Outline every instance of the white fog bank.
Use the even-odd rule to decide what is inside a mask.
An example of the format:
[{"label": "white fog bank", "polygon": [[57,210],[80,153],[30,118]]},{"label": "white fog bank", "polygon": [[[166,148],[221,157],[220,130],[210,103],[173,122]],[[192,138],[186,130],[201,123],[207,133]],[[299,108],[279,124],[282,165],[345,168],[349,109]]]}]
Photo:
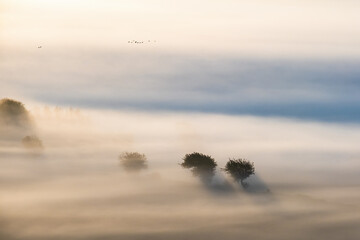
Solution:
[{"label": "white fog bank", "polygon": [[[270,239],[305,239],[312,237],[319,239],[343,239],[344,234],[350,239],[356,239],[360,234],[357,227],[360,222],[358,214],[359,204],[359,150],[357,144],[360,138],[360,127],[356,125],[322,124],[311,122],[299,122],[282,119],[260,118],[243,116],[235,117],[222,115],[200,114],[126,112],[83,110],[37,106],[29,106],[30,111],[36,122],[37,131],[44,144],[42,153],[32,154],[19,145],[1,146],[0,156],[1,196],[0,205],[1,233],[5,239],[127,239],[237,239],[241,238]],[[243,157],[255,162],[256,176],[270,189],[268,193],[252,194],[244,191],[221,171],[229,157]],[[179,166],[184,154],[198,151],[213,156],[218,164],[217,178],[207,187],[189,171]],[[146,154],[149,168],[138,174],[131,174],[124,171],[119,164],[118,155],[125,151],[135,151]],[[230,186],[228,191],[217,191],[227,182]]]}]

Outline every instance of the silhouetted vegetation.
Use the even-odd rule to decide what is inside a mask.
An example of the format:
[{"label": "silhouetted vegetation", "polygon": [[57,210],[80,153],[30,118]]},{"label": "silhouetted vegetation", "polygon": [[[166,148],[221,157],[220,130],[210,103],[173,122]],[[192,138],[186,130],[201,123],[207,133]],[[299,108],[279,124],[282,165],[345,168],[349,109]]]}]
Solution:
[{"label": "silhouetted vegetation", "polygon": [[123,152],[119,157],[120,163],[123,168],[127,171],[132,172],[136,172],[147,168],[147,159],[145,155],[137,152]]},{"label": "silhouetted vegetation", "polygon": [[28,112],[22,103],[11,99],[6,98],[1,100],[0,101],[0,123],[6,125],[10,125],[24,127],[28,127],[30,123],[29,113]]},{"label": "silhouetted vegetation", "polygon": [[28,135],[33,135],[33,124],[30,117],[29,113],[21,102],[6,98],[0,100],[0,139],[5,140],[9,142],[18,142],[23,136]]},{"label": "silhouetted vegetation", "polygon": [[41,149],[43,146],[42,141],[36,136],[27,136],[22,139],[22,143],[24,147],[34,149]]},{"label": "silhouetted vegetation", "polygon": [[229,159],[229,160],[226,164],[224,171],[225,171],[233,177],[235,181],[240,181],[242,186],[246,188],[248,184],[243,181],[251,175],[255,173],[255,170],[254,163],[251,162],[241,158],[239,159]]},{"label": "silhouetted vegetation", "polygon": [[215,169],[217,165],[215,161],[211,156],[202,154],[202,153],[195,152],[190,154],[186,154],[184,158],[183,159],[183,163],[180,163],[182,167],[191,169],[194,175],[202,177],[203,180],[211,180],[211,179],[214,175]]}]

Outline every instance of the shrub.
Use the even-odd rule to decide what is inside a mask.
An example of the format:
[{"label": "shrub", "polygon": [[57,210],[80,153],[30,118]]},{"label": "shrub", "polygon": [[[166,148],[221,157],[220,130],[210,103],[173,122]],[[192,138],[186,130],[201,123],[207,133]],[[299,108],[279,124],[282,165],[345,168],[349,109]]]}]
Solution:
[{"label": "shrub", "polygon": [[30,123],[29,113],[28,112],[22,103],[11,99],[6,98],[1,100],[0,101],[0,123],[7,125],[14,125],[18,126],[27,127]]},{"label": "shrub", "polygon": [[196,152],[190,154],[186,154],[184,158],[183,159],[183,163],[181,163],[181,167],[188,168],[192,169],[193,174],[197,176],[200,175],[201,177],[208,178],[206,179],[211,178],[214,174],[215,169],[217,165],[215,161],[211,156]]},{"label": "shrub", "polygon": [[243,187],[247,187],[247,183],[242,182],[251,175],[255,173],[255,170],[254,163],[251,162],[241,158],[239,159],[229,159],[229,160],[226,164],[225,168],[223,170],[232,176],[236,181],[240,181]]},{"label": "shrub", "polygon": [[120,163],[125,170],[128,171],[132,172],[139,171],[148,167],[147,164],[147,159],[145,155],[137,152],[123,152],[119,157]]}]

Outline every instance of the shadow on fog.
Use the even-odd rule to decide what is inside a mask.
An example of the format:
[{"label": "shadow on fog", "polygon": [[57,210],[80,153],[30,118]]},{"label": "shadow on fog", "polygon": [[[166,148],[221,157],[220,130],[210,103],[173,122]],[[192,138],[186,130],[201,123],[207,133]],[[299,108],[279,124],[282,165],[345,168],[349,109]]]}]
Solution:
[{"label": "shadow on fog", "polygon": [[244,192],[248,194],[260,194],[263,196],[269,196],[270,191],[268,187],[265,183],[259,176],[255,175],[255,168],[254,163],[242,158],[230,158],[222,170],[232,177],[233,181],[238,184],[239,188]]},{"label": "shadow on fog", "polygon": [[244,191],[250,194],[256,194],[267,193],[271,193],[269,188],[267,185],[258,174],[254,174],[250,176],[245,180],[244,181],[246,182],[247,186],[248,187],[244,188]]},{"label": "shadow on fog", "polygon": [[[250,196],[252,196],[252,199],[253,203],[260,205],[272,203],[276,200],[273,193],[272,193],[270,189],[263,179],[258,175],[260,174],[254,174],[250,176],[245,180],[244,180],[247,184],[247,188],[242,188],[244,193],[245,193]],[[239,185],[241,186],[240,182]]]},{"label": "shadow on fog", "polygon": [[[233,186],[222,173],[222,171],[216,171],[217,164],[211,156],[196,152],[190,154],[186,154],[181,165],[182,167],[190,169],[195,177],[198,177],[201,181],[206,189],[212,192],[221,194],[234,193],[236,189]],[[223,170],[229,174],[240,189],[243,189],[243,192],[249,194],[255,194],[270,195],[270,190],[266,183],[257,175],[255,175],[255,171],[254,164],[244,159],[230,159]]]},{"label": "shadow on fog", "polygon": [[194,176],[200,178],[201,181],[206,189],[214,193],[225,194],[234,192],[234,189],[230,183],[222,176],[221,172],[216,172],[216,168],[217,164],[211,156],[196,152],[190,154],[186,154],[183,161],[180,165],[184,168],[191,169]]},{"label": "shadow on fog", "polygon": [[215,173],[209,181],[205,182],[203,180],[203,184],[206,188],[208,190],[214,193],[221,194],[228,194],[235,193],[235,190],[233,186],[223,175],[220,171],[215,171]]}]

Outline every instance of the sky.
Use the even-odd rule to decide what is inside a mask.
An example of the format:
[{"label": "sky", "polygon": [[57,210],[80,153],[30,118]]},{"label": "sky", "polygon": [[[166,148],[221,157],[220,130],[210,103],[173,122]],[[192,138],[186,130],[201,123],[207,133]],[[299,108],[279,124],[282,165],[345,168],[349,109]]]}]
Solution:
[{"label": "sky", "polygon": [[30,44],[43,44],[49,46],[95,48],[128,49],[127,40],[159,40],[158,48],[191,53],[205,52],[249,55],[283,57],[293,56],[312,57],[358,57],[359,25],[357,10],[360,4],[356,1],[287,1],[277,0],[272,2],[259,0],[249,2],[229,0],[221,1],[205,1],[201,0],[191,1],[137,0],[133,1],[123,0],[119,1],[111,0],[100,1],[96,0],[55,1],[35,0],[17,0],[13,1],[2,1],[2,19],[6,42],[12,45],[16,44],[24,47]]},{"label": "sky", "polygon": [[[355,1],[250,1],[163,1],[159,0],[145,1],[125,1],[103,0],[80,1],[4,0],[0,4],[1,30],[0,94],[53,105],[106,109],[130,109],[146,111],[208,112],[236,115],[248,115],[293,118],[302,120],[357,123],[359,118],[359,93],[360,20],[357,11],[359,3]],[[144,41],[143,45],[127,43],[130,41]]]}]

